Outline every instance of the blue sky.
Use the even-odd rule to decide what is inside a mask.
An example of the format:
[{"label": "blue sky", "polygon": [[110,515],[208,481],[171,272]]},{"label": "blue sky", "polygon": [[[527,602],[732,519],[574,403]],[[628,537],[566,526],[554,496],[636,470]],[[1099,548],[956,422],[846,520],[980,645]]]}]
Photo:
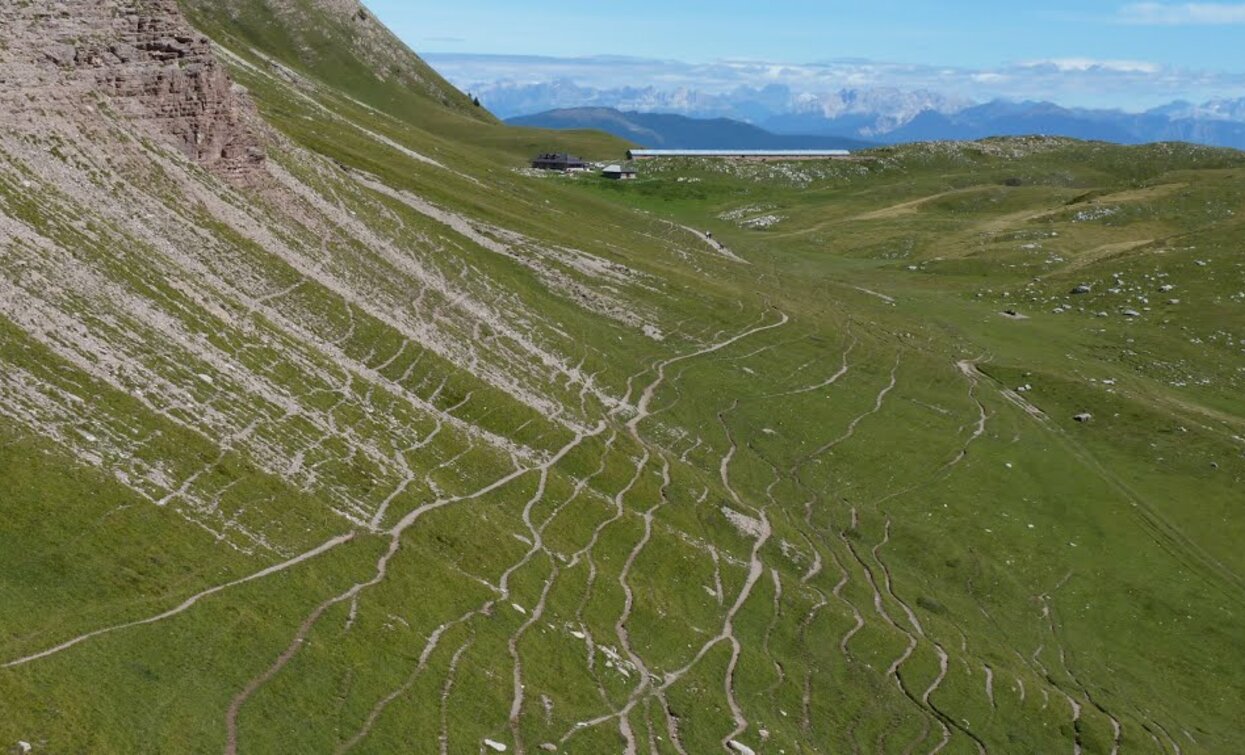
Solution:
[{"label": "blue sky", "polygon": [[[422,53],[475,53],[571,57],[613,54],[696,63],[730,60],[799,64],[856,59],[914,66],[955,68],[987,76],[998,71],[1017,71],[1046,64],[1081,80],[1070,97],[1093,100],[1093,73],[1128,73],[1133,79],[1129,92],[1104,93],[1105,104],[1142,106],[1172,99],[1169,94],[1187,90],[1189,98],[1245,95],[1238,74],[1245,73],[1245,2],[1210,3],[1132,2],[1128,0],[1047,0],[1041,2],[874,0],[865,3],[836,0],[539,0],[519,4],[511,0],[460,0],[456,2],[412,3],[407,0],[367,0],[369,6],[413,48]],[[1147,93],[1146,76],[1155,82],[1153,93]]]},{"label": "blue sky", "polygon": [[852,57],[916,63],[982,67],[1038,58],[1133,59],[1182,67],[1225,69],[1245,69],[1245,3],[1139,3],[1108,0],[1046,0],[1042,2],[875,0],[865,3],[828,0],[643,0],[542,0],[520,3],[509,0],[461,0],[457,2],[411,3],[407,0],[371,0],[368,4],[418,51],[526,54],[562,56],[621,54],[702,62],[725,58],[750,58],[797,63]]}]

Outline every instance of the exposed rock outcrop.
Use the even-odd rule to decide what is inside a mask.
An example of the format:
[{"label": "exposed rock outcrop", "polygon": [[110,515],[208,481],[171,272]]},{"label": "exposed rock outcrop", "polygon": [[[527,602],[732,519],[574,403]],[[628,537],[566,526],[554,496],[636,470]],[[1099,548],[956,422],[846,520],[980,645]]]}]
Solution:
[{"label": "exposed rock outcrop", "polygon": [[265,159],[258,135],[258,117],[246,92],[232,80],[223,64],[215,57],[209,40],[191,28],[174,0],[36,0],[30,3],[0,4],[0,26],[9,45],[0,51],[0,94],[8,112],[0,117],[21,118],[23,111],[58,112],[69,118],[99,103],[163,136],[192,160],[226,177],[246,179],[262,171]]}]

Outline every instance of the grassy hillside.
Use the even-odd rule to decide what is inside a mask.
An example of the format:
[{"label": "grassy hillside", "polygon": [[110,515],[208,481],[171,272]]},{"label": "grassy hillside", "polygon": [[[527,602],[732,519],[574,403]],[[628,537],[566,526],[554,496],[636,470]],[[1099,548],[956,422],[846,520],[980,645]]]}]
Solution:
[{"label": "grassy hillside", "polygon": [[1245,557],[1237,546],[1245,475],[1245,156],[1172,144],[1133,148],[1038,138],[888,148],[848,163],[647,162],[637,182],[529,175],[522,157],[546,144],[610,153],[614,140],[509,129],[476,112],[401,50],[424,88],[368,70],[376,58],[345,47],[348,3],[187,3],[197,24],[216,39],[268,122],[269,177],[238,188],[214,178],[105,107],[0,130],[0,590],[0,746],[25,741],[37,752],[479,752],[495,741],[513,752],[1233,752],[1245,734]]},{"label": "grassy hillside", "polygon": [[[533,129],[502,128],[497,120],[442,78],[390,32],[357,0],[178,0],[192,23],[235,56],[233,62],[251,65],[264,73],[260,80],[241,74],[242,81],[252,86],[283,88],[366,119],[382,116],[403,129],[413,128],[460,143],[504,153],[494,157],[512,162],[542,151],[573,151],[594,159],[617,159],[629,144],[597,132],[560,133]],[[272,97],[260,97],[261,104],[271,104]]]},{"label": "grassy hillside", "polygon": [[317,79],[372,106],[394,115],[458,116],[491,123],[492,118],[430,68],[393,35],[364,6],[354,0],[225,0],[221,2],[190,1],[181,3],[190,21],[220,44],[256,54]]}]

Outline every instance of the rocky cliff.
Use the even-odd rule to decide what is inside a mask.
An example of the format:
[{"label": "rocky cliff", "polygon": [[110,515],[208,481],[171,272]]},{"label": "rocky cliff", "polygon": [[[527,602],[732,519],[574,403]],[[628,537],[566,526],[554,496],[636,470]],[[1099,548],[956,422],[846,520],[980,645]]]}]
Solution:
[{"label": "rocky cliff", "polygon": [[8,47],[0,50],[0,89],[8,103],[4,117],[22,119],[23,113],[55,111],[69,118],[98,104],[140,124],[170,142],[192,160],[224,176],[243,180],[261,171],[264,161],[253,104],[212,53],[211,41],[191,28],[174,0],[47,0],[29,3],[5,3],[0,9],[0,22]]}]

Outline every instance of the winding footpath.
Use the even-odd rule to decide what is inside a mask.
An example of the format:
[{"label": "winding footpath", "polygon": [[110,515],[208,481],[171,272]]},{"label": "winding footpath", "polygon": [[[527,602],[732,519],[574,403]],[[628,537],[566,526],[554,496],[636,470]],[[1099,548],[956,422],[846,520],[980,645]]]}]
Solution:
[{"label": "winding footpath", "polygon": [[1,664],[0,669],[14,668],[55,655],[87,641],[112,633],[135,627],[154,624],[167,620],[187,611],[203,599],[241,585],[279,573],[320,556],[354,539],[354,532],[336,537],[313,549],[286,561],[237,580],[205,590],[192,596],[171,610],[143,619],[99,629],[79,636],[46,650]]},{"label": "winding footpath", "polygon": [[[724,684],[737,730],[746,729],[747,721],[734,695],[732,678],[739,653],[739,644],[734,635],[734,620],[765,572],[759,554],[773,533],[768,518],[761,511],[761,531],[754,544],[750,559],[748,577],[725,617],[722,628],[716,636],[704,643],[690,662],[681,668],[666,674],[660,685],[652,685],[649,673],[642,673],[640,681],[621,708],[592,719],[578,722],[562,736],[559,743],[563,745],[578,733],[615,720],[619,722],[620,732],[626,744],[624,752],[630,754],[636,752],[636,743],[628,721],[631,713],[650,693],[664,702],[664,692],[677,683],[717,645],[729,642],[732,646],[732,659]],[[757,325],[691,353],[663,360],[654,365],[655,378],[644,388],[636,405],[636,413],[626,425],[628,431],[646,450],[629,489],[639,477],[649,455],[638,430],[641,423],[653,414],[651,406],[657,392],[664,383],[669,369],[676,364],[720,351],[750,336],[787,325],[791,318],[781,311],[779,320],[774,323]],[[734,500],[740,502],[729,481],[729,464],[737,449],[732,438],[731,447],[719,466],[725,485]],[[622,492],[616,501],[621,507]],[[728,748],[729,737],[722,742]]]},{"label": "winding footpath", "polygon": [[225,717],[226,755],[236,755],[238,748],[238,719],[245,704],[268,682],[281,672],[303,647],[308,636],[325,613],[334,606],[354,599],[366,590],[383,582],[387,576],[390,563],[400,549],[403,534],[426,514],[456,503],[480,498],[533,471],[541,475],[536,496],[542,498],[550,469],[587,438],[604,432],[606,426],[603,421],[592,432],[579,431],[571,441],[546,461],[534,468],[518,468],[473,493],[445,498],[418,507],[401,519],[390,532],[390,545],[377,562],[374,576],[369,580],[357,583],[346,591],[324,601],[305,618],[289,644],[268,669],[250,681],[231,701]]}]

